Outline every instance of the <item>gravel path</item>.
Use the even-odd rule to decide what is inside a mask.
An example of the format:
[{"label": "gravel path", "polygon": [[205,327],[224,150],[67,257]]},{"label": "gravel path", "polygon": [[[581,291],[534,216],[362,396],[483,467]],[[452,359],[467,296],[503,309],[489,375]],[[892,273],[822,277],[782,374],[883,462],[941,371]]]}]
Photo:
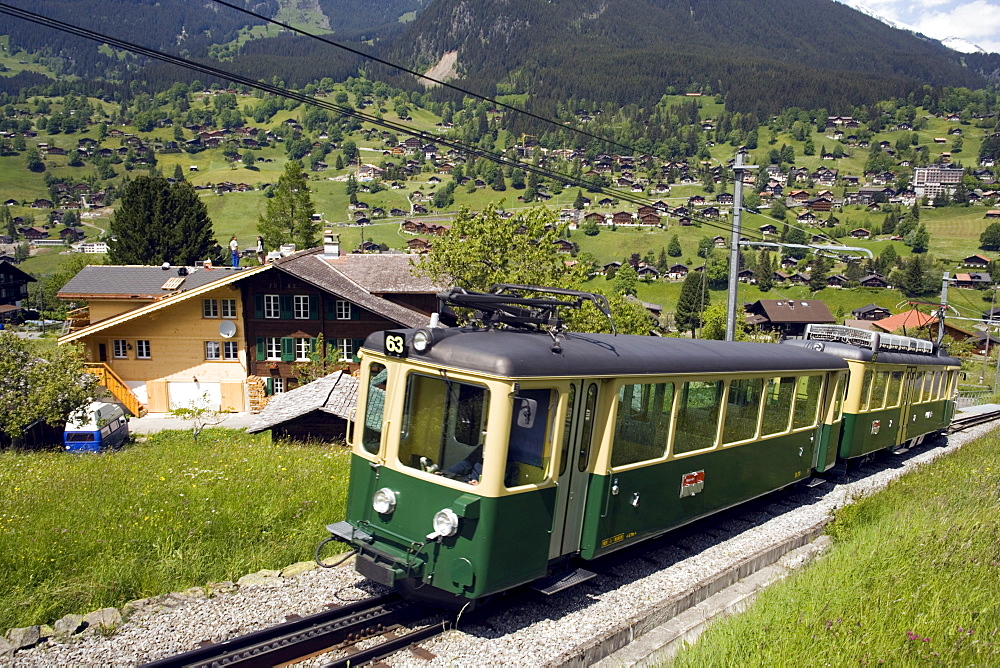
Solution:
[{"label": "gravel path", "polygon": [[[576,645],[606,634],[628,619],[672,594],[689,589],[708,576],[829,517],[835,509],[884,487],[893,479],[997,428],[995,424],[977,427],[861,470],[834,482],[777,497],[771,505],[742,514],[704,532],[682,536],[680,540],[661,540],[648,550],[637,550],[633,557],[602,571],[598,578],[550,597],[526,597],[526,604],[511,607],[487,623],[459,624],[459,629],[421,645],[438,658],[428,661],[403,652],[385,663],[395,666],[559,665],[573,656]],[[289,614],[305,615],[317,612],[333,601],[342,603],[381,593],[384,589],[357,576],[350,567],[309,571],[294,578],[272,578],[269,585],[242,586],[236,593],[195,600],[167,601],[177,606],[137,612],[110,637],[91,632],[62,641],[54,640],[2,660],[4,666],[131,666],[187,650],[210,638],[216,641],[279,623]]]}]

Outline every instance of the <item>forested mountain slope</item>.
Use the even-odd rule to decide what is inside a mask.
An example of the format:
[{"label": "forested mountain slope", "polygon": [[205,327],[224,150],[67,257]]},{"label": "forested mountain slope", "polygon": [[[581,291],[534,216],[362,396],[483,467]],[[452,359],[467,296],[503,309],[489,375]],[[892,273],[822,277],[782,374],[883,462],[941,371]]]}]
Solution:
[{"label": "forested mountain slope", "polygon": [[497,83],[506,83],[517,92],[529,92],[538,100],[580,99],[645,104],[657,100],[669,84],[683,90],[692,84],[708,85],[725,95],[732,110],[770,113],[788,105],[848,112],[853,105],[908,93],[916,83],[978,86],[983,77],[962,65],[959,55],[937,43],[891,27],[832,0],[615,0],[435,0],[395,42],[392,55],[415,65],[429,66],[447,51],[458,50],[460,70],[474,89],[493,92]]}]

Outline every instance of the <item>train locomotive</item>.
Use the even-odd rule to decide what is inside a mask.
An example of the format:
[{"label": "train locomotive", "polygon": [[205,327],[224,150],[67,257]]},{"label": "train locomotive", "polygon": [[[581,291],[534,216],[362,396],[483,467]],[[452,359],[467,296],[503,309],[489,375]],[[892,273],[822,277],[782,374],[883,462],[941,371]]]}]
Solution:
[{"label": "train locomotive", "polygon": [[806,479],[880,449],[902,449],[946,428],[952,416],[959,360],[939,353],[929,342],[832,326],[811,328],[806,338],[775,344],[573,332],[564,330],[561,310],[593,303],[611,319],[605,298],[590,293],[503,284],[484,294],[455,289],[439,295],[444,307],[472,309],[470,325],[384,331],[369,336],[362,349],[358,405],[352,419],[350,483],[345,520],[329,526],[331,537],[356,549],[356,571],[403,594],[447,606],[476,604],[521,584],[551,593],[590,578],[585,562]]}]

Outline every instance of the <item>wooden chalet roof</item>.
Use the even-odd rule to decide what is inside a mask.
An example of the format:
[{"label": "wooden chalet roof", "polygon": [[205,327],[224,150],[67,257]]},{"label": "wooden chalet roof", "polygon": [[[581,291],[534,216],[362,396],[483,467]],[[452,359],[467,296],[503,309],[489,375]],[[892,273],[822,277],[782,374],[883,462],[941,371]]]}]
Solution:
[{"label": "wooden chalet roof", "polygon": [[8,261],[0,261],[0,275],[5,275],[19,281],[30,282],[36,282],[35,278]]},{"label": "wooden chalet roof", "polygon": [[334,258],[324,257],[322,247],[298,252],[276,261],[274,267],[315,286],[407,327],[419,327],[427,324],[427,316],[383,298],[383,294],[435,294],[440,290],[427,280],[410,275],[410,256],[399,254],[348,254]]},{"label": "wooden chalet roof", "polygon": [[[61,299],[123,298],[148,299],[157,300],[167,296],[231,278],[236,274],[246,273],[247,269],[235,269],[231,267],[215,267],[211,269],[196,267],[186,267],[187,275],[182,277],[178,275],[178,267],[174,266],[164,269],[159,266],[145,266],[131,265],[127,266],[94,265],[85,267],[64,285],[57,295]],[[174,278],[184,280],[171,282],[172,288],[164,289],[169,280]]]},{"label": "wooden chalet roof", "polygon": [[824,302],[816,300],[761,300],[747,307],[748,314],[764,315],[772,324],[793,323],[835,323],[836,320]]},{"label": "wooden chalet roof", "polygon": [[254,420],[247,429],[247,433],[256,433],[284,423],[317,410],[347,419],[356,402],[358,382],[356,378],[342,371],[338,371],[284,393],[274,395],[263,410]]}]

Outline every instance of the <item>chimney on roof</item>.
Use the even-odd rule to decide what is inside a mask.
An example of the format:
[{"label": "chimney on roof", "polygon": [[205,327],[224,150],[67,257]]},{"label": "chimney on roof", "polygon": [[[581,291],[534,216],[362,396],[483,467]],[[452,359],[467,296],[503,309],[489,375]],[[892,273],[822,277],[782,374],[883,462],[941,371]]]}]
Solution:
[{"label": "chimney on roof", "polygon": [[331,257],[335,258],[340,256],[340,245],[339,234],[332,233],[332,230],[325,230],[323,235],[324,239],[324,257]]}]

